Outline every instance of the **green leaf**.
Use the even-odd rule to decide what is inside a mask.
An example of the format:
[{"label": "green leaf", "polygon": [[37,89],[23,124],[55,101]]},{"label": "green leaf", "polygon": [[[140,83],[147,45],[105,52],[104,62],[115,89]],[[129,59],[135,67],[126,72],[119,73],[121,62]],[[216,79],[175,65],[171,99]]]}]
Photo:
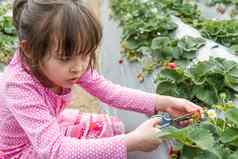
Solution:
[{"label": "green leaf", "polygon": [[151,48],[155,50],[157,50],[170,45],[170,39],[167,37],[158,37],[152,40]]},{"label": "green leaf", "polygon": [[221,137],[221,141],[224,143],[228,143],[238,139],[238,128],[226,128],[222,136]]},{"label": "green leaf", "polygon": [[215,138],[219,137],[221,133],[219,127],[218,127],[210,122],[208,121],[204,121],[200,123],[199,122],[199,127],[200,127],[207,130],[213,134],[214,138]]},{"label": "green leaf", "polygon": [[170,81],[162,81],[158,83],[157,86],[156,92],[159,94],[163,95],[176,96],[176,84],[175,84]]},{"label": "green leaf", "polygon": [[238,44],[234,45],[231,47],[231,48],[237,56],[238,52]]},{"label": "green leaf", "polygon": [[205,76],[207,74],[210,72],[211,72],[211,68],[209,63],[207,62],[200,62],[197,64],[192,66],[188,71],[188,72],[191,76],[192,79],[195,83],[200,84],[204,83],[206,79]]},{"label": "green leaf", "polygon": [[[238,148],[238,139],[233,141],[232,140],[229,144],[230,147],[230,145],[236,148],[237,150]],[[228,144],[227,143],[227,145],[228,145]]]},{"label": "green leaf", "polygon": [[184,98],[190,100],[192,100],[193,96],[192,92],[191,94],[192,86],[190,85],[188,84],[190,83],[184,82],[182,83],[177,84],[176,95],[177,93],[176,97]]},{"label": "green leaf", "polygon": [[228,159],[237,159],[238,153],[238,151],[237,151],[233,153],[226,158]]},{"label": "green leaf", "polygon": [[234,108],[229,111],[225,113],[225,115],[226,119],[230,121],[234,124],[238,126],[238,108]]},{"label": "green leaf", "polygon": [[186,36],[182,38],[178,43],[178,47],[187,52],[195,52],[200,48],[205,45],[205,40],[201,38],[195,38],[190,36]]},{"label": "green leaf", "polygon": [[162,69],[160,72],[159,76],[161,79],[165,79],[170,80],[174,82],[178,82],[178,83],[183,81],[187,78],[184,76],[184,74],[183,70],[179,69],[174,70],[168,69]]},{"label": "green leaf", "polygon": [[129,40],[127,41],[128,45],[128,49],[133,50],[133,49],[137,49],[139,46],[139,42],[134,40]]},{"label": "green leaf", "polygon": [[236,91],[238,91],[238,67],[236,67],[230,70],[230,71],[225,74],[225,81],[226,85],[230,87],[232,89]]},{"label": "green leaf", "polygon": [[212,135],[209,131],[209,130],[202,128],[198,127],[200,128],[195,128],[190,130],[189,133],[189,137],[196,145],[197,146],[201,149],[205,150],[209,150],[208,151],[212,149],[215,143],[215,141]]},{"label": "green leaf", "polygon": [[215,141],[211,133],[207,129],[199,127],[191,126],[189,127],[181,129],[171,128],[170,128],[163,130],[164,135],[162,136],[165,137],[169,137],[174,139],[180,142],[186,144],[184,145],[196,147],[203,150],[211,150],[213,146],[215,143]]},{"label": "green leaf", "polygon": [[172,127],[168,127],[170,128],[163,129],[161,134],[160,137],[165,138],[175,139],[176,140],[186,145],[192,145],[193,143],[191,139],[190,139],[188,135],[190,130],[191,129],[186,128],[182,129],[177,129]]},{"label": "green leaf", "polygon": [[217,89],[216,91],[215,88],[209,85],[205,84],[203,85],[198,85],[194,87],[192,91],[194,96],[195,96],[200,100],[209,105],[213,105],[213,104],[217,103],[218,99],[217,93]]},{"label": "green leaf", "polygon": [[223,74],[213,73],[208,75],[207,74],[206,80],[208,84],[215,88],[219,91],[223,91],[221,90],[225,89],[224,80],[224,76]]},{"label": "green leaf", "polygon": [[219,159],[216,155],[208,151],[206,151],[196,148],[185,146],[182,152],[182,159]]},{"label": "green leaf", "polygon": [[238,65],[237,62],[231,60],[227,60],[219,58],[214,59],[218,61],[217,62],[222,64],[224,68],[225,73],[226,72],[229,72],[233,70],[233,69],[237,69]]},{"label": "green leaf", "polygon": [[169,31],[173,31],[177,29],[177,27],[178,27],[176,23],[172,22],[168,22],[166,26],[166,27]]}]

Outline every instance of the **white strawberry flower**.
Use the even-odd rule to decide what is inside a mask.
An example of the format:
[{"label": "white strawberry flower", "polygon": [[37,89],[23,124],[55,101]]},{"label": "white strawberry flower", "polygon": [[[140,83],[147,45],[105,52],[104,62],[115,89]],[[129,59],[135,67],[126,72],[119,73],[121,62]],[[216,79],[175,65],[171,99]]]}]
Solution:
[{"label": "white strawberry flower", "polygon": [[217,21],[219,19],[215,18],[212,18],[212,21]]},{"label": "white strawberry flower", "polygon": [[158,9],[157,8],[153,8],[150,10],[154,13],[158,13]]},{"label": "white strawberry flower", "polygon": [[207,112],[208,116],[210,119],[214,119],[217,118],[217,114],[215,110],[213,109],[209,109]]}]

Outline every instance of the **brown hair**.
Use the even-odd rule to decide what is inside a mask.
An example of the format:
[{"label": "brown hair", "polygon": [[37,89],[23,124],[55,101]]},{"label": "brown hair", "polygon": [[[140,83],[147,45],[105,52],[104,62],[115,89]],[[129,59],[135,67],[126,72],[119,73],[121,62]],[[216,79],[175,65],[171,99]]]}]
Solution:
[{"label": "brown hair", "polygon": [[[95,65],[96,59],[96,54],[95,52],[101,40],[102,36],[102,30],[101,26],[99,22],[95,17],[93,13],[79,0],[15,0],[13,6],[13,18],[14,24],[17,30],[19,39],[20,41],[25,40],[27,41],[30,50],[31,60],[25,56],[27,62],[32,68],[38,67],[42,59],[54,48],[51,47],[57,45],[57,50],[56,50],[60,57],[65,57],[70,58],[75,55],[79,55],[82,57],[90,57],[89,66],[94,69]],[[21,49],[21,51],[24,56],[24,52]]]}]

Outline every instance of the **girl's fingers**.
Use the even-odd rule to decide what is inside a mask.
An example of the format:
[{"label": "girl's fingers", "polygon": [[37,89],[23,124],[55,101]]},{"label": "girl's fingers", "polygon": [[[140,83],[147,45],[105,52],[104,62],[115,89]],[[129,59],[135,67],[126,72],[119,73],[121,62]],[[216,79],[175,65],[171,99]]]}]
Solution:
[{"label": "girl's fingers", "polygon": [[187,120],[179,122],[179,126],[184,127],[185,127],[191,124],[193,121],[192,119],[188,120]]},{"label": "girl's fingers", "polygon": [[152,122],[154,122],[153,124],[154,128],[155,126],[160,125],[160,121],[162,120],[159,119],[157,119]]},{"label": "girl's fingers", "polygon": [[203,109],[197,109],[193,112],[194,114],[194,115],[200,119],[204,118],[204,113]]},{"label": "girl's fingers", "polygon": [[158,136],[161,131],[159,128],[154,128],[154,132],[156,140],[155,138],[155,140],[157,144],[158,144],[162,143],[162,139],[158,137]]},{"label": "girl's fingers", "polygon": [[186,108],[187,111],[190,112],[194,113],[197,117],[202,118],[204,117],[204,112],[202,108],[202,107],[199,106],[189,101],[187,102],[189,102]]},{"label": "girl's fingers", "polygon": [[145,122],[149,125],[153,127],[155,127],[155,126],[160,124],[160,119],[158,118],[152,118],[150,119]]}]

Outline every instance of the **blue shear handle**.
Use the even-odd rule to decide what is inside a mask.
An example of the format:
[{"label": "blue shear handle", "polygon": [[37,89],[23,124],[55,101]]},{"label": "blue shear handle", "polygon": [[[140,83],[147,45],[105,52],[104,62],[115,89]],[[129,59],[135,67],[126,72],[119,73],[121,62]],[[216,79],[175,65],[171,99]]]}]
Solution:
[{"label": "blue shear handle", "polygon": [[159,126],[160,124],[160,128],[164,128],[170,126],[172,123],[172,119],[170,117],[161,115],[154,115],[156,116],[152,116],[157,118],[161,121],[160,122]]},{"label": "blue shear handle", "polygon": [[160,120],[160,128],[164,128],[170,126],[172,123],[172,119],[167,117],[162,116]]}]

